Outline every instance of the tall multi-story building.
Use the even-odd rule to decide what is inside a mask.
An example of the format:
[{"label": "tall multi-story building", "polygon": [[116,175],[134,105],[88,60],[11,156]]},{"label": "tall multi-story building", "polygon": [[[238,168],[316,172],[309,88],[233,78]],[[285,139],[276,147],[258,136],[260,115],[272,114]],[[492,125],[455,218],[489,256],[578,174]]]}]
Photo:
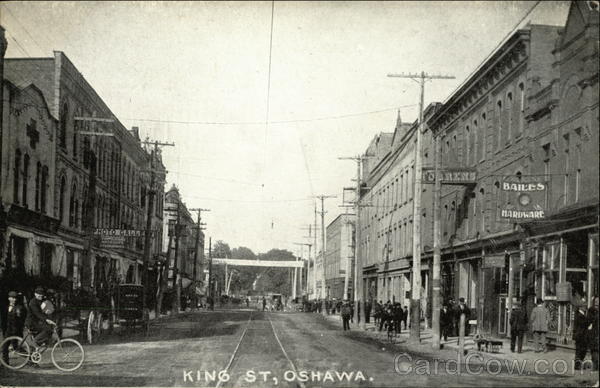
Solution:
[{"label": "tall multi-story building", "polygon": [[545,213],[545,220],[525,220],[520,224],[526,236],[523,255],[525,262],[510,262],[514,275],[515,295],[535,295],[545,301],[551,313],[548,337],[560,344],[573,344],[574,304],[581,303],[591,306],[594,297],[598,297],[598,247],[599,177],[597,167],[599,163],[599,50],[598,46],[599,24],[598,11],[590,9],[587,3],[573,1],[566,24],[552,49],[553,58],[550,84],[538,85],[529,96],[525,119],[528,125],[531,174],[543,178],[548,188],[538,200]]},{"label": "tall multi-story building", "polygon": [[468,186],[443,186],[441,204],[442,267],[441,272],[442,293],[445,298],[465,298],[471,309],[479,331],[491,335],[509,334],[509,316],[512,304],[525,302],[530,310],[537,296],[546,301],[551,312],[550,339],[562,343],[569,342],[572,328],[572,302],[597,295],[598,172],[584,167],[598,165],[598,13],[590,10],[584,2],[573,2],[565,28],[531,24],[513,33],[446,101],[426,122],[441,144],[441,168],[472,168],[477,170],[476,184]]},{"label": "tall multi-story building", "polygon": [[[364,164],[363,179],[366,189],[361,192],[359,253],[363,264],[364,295],[366,300],[394,301],[409,306],[411,288],[412,266],[413,206],[415,173],[414,164],[416,131],[419,123],[402,123],[399,113],[394,133],[382,133],[376,136],[364,153],[370,157]],[[431,214],[426,205],[431,203],[431,187],[424,186],[421,194],[423,207],[421,216],[423,233],[422,244],[424,251],[432,248],[431,233]],[[429,131],[425,131],[422,137],[424,166],[432,164],[431,136]],[[429,266],[425,260],[422,266],[423,310],[426,315],[428,290]]]},{"label": "tall multi-story building", "polygon": [[[182,281],[182,295],[187,295],[191,297],[196,290],[189,287],[194,281],[193,277],[196,273],[197,280],[201,281],[203,277],[202,265],[203,261],[204,243],[204,235],[202,231],[197,229],[197,225],[182,199],[178,188],[174,184],[165,195],[165,199],[163,225],[164,230],[163,237],[164,238],[163,245],[164,254],[168,255],[169,267],[169,287],[172,288],[174,279],[179,275]],[[198,242],[198,255],[196,260],[196,245]],[[175,260],[177,260],[177,264],[175,267]],[[169,249],[169,240],[171,244]],[[175,226],[179,223],[179,227]],[[177,268],[176,272],[173,270]]]},{"label": "tall multi-story building", "polygon": [[[65,276],[73,288],[84,288],[99,294],[114,282],[140,283],[142,279],[144,233],[151,189],[157,192],[152,224],[161,226],[163,182],[159,180],[150,188],[149,170],[154,157],[154,169],[165,172],[160,154],[148,152],[142,147],[137,129],[127,130],[64,53],[55,50],[53,58],[8,58],[3,61],[5,101],[2,134],[2,199],[7,209],[10,227],[5,234],[6,243],[2,254],[3,262],[12,265],[23,262],[28,273],[45,277]],[[93,235],[99,229],[127,229],[134,237],[112,240]],[[152,239],[151,254],[161,253],[161,238]]]},{"label": "tall multi-story building", "polygon": [[354,234],[354,216],[350,214],[340,214],[327,226],[326,233],[327,242],[326,243],[327,248],[325,256],[324,265],[325,298],[331,299],[335,298],[339,300],[344,299],[351,299],[353,291],[353,284]]}]

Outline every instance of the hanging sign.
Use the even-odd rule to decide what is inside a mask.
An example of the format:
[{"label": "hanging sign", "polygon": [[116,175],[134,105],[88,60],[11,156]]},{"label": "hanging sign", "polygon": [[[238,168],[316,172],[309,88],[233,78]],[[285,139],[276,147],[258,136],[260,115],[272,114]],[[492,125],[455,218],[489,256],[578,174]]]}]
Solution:
[{"label": "hanging sign", "polygon": [[[477,170],[470,168],[456,168],[452,169],[442,169],[438,170],[438,177],[441,183],[447,185],[475,185],[477,178]],[[435,168],[422,168],[422,183],[427,184],[435,184]]]},{"label": "hanging sign", "polygon": [[509,201],[500,208],[500,217],[505,219],[522,220],[543,219],[546,217],[545,210],[542,206],[547,188],[547,183],[543,178],[537,177],[531,179],[525,180],[525,178],[519,179],[511,177],[503,180],[501,184],[501,191],[508,192]]}]

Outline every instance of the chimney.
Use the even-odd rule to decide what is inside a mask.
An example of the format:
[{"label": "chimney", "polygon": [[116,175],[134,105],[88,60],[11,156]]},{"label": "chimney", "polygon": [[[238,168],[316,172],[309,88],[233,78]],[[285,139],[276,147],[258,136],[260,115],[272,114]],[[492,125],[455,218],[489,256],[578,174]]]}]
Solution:
[{"label": "chimney", "polygon": [[130,132],[138,141],[140,140],[139,133],[139,127],[135,126],[133,126]]}]

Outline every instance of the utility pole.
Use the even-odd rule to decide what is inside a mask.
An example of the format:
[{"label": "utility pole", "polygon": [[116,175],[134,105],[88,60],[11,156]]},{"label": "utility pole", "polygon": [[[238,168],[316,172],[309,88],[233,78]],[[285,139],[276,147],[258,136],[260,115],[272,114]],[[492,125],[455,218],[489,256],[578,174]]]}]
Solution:
[{"label": "utility pole", "polygon": [[[315,252],[313,259],[313,291],[316,296],[316,262],[318,254],[317,243],[317,207],[316,200],[314,203],[314,223],[315,233],[313,237],[314,239]],[[307,295],[307,299],[310,300],[310,295]],[[309,262],[309,266],[310,268],[310,264]]]},{"label": "utility pole", "polygon": [[214,300],[212,294],[212,239],[213,238],[209,237],[209,278],[207,292],[208,290],[208,297],[209,297],[211,301],[209,305],[212,311],[214,308]]},{"label": "utility pole", "polygon": [[[366,329],[365,314],[365,304],[363,292],[364,290],[362,271],[363,265],[360,253],[360,230],[361,226],[360,221],[360,210],[361,206],[360,201],[362,181],[361,178],[361,169],[363,161],[373,156],[360,155],[355,157],[340,157],[339,160],[354,160],[357,164],[357,168],[355,204],[356,219],[355,224],[354,262],[354,298],[356,306],[354,310],[354,318],[362,330]],[[362,313],[362,316],[359,315],[359,309]]]},{"label": "utility pole", "polygon": [[[84,234],[87,236],[85,244],[84,254],[87,259],[83,262],[92,263],[94,240],[93,230],[95,222],[96,198],[97,166],[97,157],[90,144],[89,153],[83,157],[88,158],[89,172],[89,180],[87,197],[86,216],[82,223]],[[110,118],[82,117],[74,117],[74,121],[84,121],[114,123],[114,119]],[[79,131],[76,133],[86,136],[105,136],[114,137],[113,132],[95,131]],[[94,288],[95,294],[99,291]]]},{"label": "utility pole", "polygon": [[[158,146],[174,146],[174,143],[165,143],[156,141],[152,142],[147,140],[142,142],[144,144],[152,144],[155,148],[151,151],[150,158],[150,171],[151,177],[150,188],[148,192],[147,216],[146,223],[144,245],[144,265],[142,282],[143,288],[143,294],[142,309],[144,310],[147,305],[147,295],[149,287],[148,280],[148,268],[150,263],[151,251],[150,247],[151,243],[152,227],[152,221],[154,210],[154,200],[157,192],[156,183],[155,158],[158,156]],[[159,316],[158,311],[156,316]]]},{"label": "utility pole", "polygon": [[[346,266],[344,276],[344,282],[343,299],[348,298],[348,294],[350,278],[350,274],[352,267],[352,261],[353,257],[347,255],[346,260]],[[347,212],[347,208],[355,206],[351,204],[344,204],[339,206],[346,209],[343,215],[353,215]],[[344,227],[348,228],[348,225],[353,225],[353,221],[346,221]],[[352,249],[353,253],[355,248],[355,243],[347,247]]]},{"label": "utility pole", "polygon": [[[197,294],[195,290],[197,278],[197,270],[198,256],[200,248],[200,236],[203,230],[202,225],[206,225],[201,222],[201,211],[210,211],[210,209],[197,208],[193,208],[189,211],[197,211],[197,224],[196,228],[197,230],[195,246],[194,259],[193,276],[194,298],[194,304],[193,309],[195,310],[198,304],[197,301]],[[200,265],[203,270],[203,261]]]},{"label": "utility pole", "polygon": [[[411,310],[410,341],[414,343],[420,343],[421,293],[421,215],[422,173],[422,134],[424,130],[423,116],[424,108],[424,85],[427,80],[440,79],[454,79],[454,76],[442,75],[429,75],[423,71],[418,74],[388,74],[388,77],[403,78],[408,78],[420,84],[419,117],[419,123],[416,136],[415,145],[415,163],[413,203],[413,260],[411,294],[411,300],[410,304]],[[439,261],[438,268],[433,270],[434,278],[432,282],[434,286],[437,286],[437,296],[434,296],[435,302],[432,303],[432,311],[437,311],[437,322],[432,322],[432,326],[434,327],[433,342],[437,340],[439,349]]]},{"label": "utility pole", "polygon": [[[314,197],[321,200],[321,212],[319,212],[321,217],[321,247],[322,261],[325,262],[326,243],[325,238],[325,234],[324,215],[327,213],[324,208],[324,203],[325,199],[330,198],[338,198],[334,195],[319,195]],[[314,270],[315,299],[318,299],[316,288],[316,273],[317,275],[316,266],[316,259],[314,265]]]},{"label": "utility pole", "polygon": [[180,209],[181,199],[178,194],[177,203],[177,215],[175,227],[175,255],[173,271],[173,277],[174,281],[173,284],[175,295],[172,306],[173,313],[178,313],[180,308],[180,294],[181,296],[180,278],[178,269],[179,247],[179,240],[181,232],[180,217]]}]

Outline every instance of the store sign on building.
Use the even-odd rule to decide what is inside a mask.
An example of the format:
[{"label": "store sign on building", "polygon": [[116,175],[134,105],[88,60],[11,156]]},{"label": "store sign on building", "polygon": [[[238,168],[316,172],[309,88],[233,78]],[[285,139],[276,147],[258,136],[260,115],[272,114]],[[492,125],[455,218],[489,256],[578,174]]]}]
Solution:
[{"label": "store sign on building", "polygon": [[[477,173],[476,169],[458,169],[443,169],[438,171],[438,176],[441,183],[448,185],[476,185]],[[426,184],[435,184],[435,168],[422,168],[422,182]]]},{"label": "store sign on building", "polygon": [[506,264],[506,257],[505,253],[500,255],[495,255],[485,256],[483,259],[482,268],[504,268]]},{"label": "store sign on building", "polygon": [[500,214],[501,218],[519,220],[543,219],[546,217],[544,208],[540,205],[544,202],[545,192],[547,189],[547,182],[538,177],[529,180],[513,178],[503,180],[501,186],[502,192],[508,192],[509,201],[501,207]]}]

